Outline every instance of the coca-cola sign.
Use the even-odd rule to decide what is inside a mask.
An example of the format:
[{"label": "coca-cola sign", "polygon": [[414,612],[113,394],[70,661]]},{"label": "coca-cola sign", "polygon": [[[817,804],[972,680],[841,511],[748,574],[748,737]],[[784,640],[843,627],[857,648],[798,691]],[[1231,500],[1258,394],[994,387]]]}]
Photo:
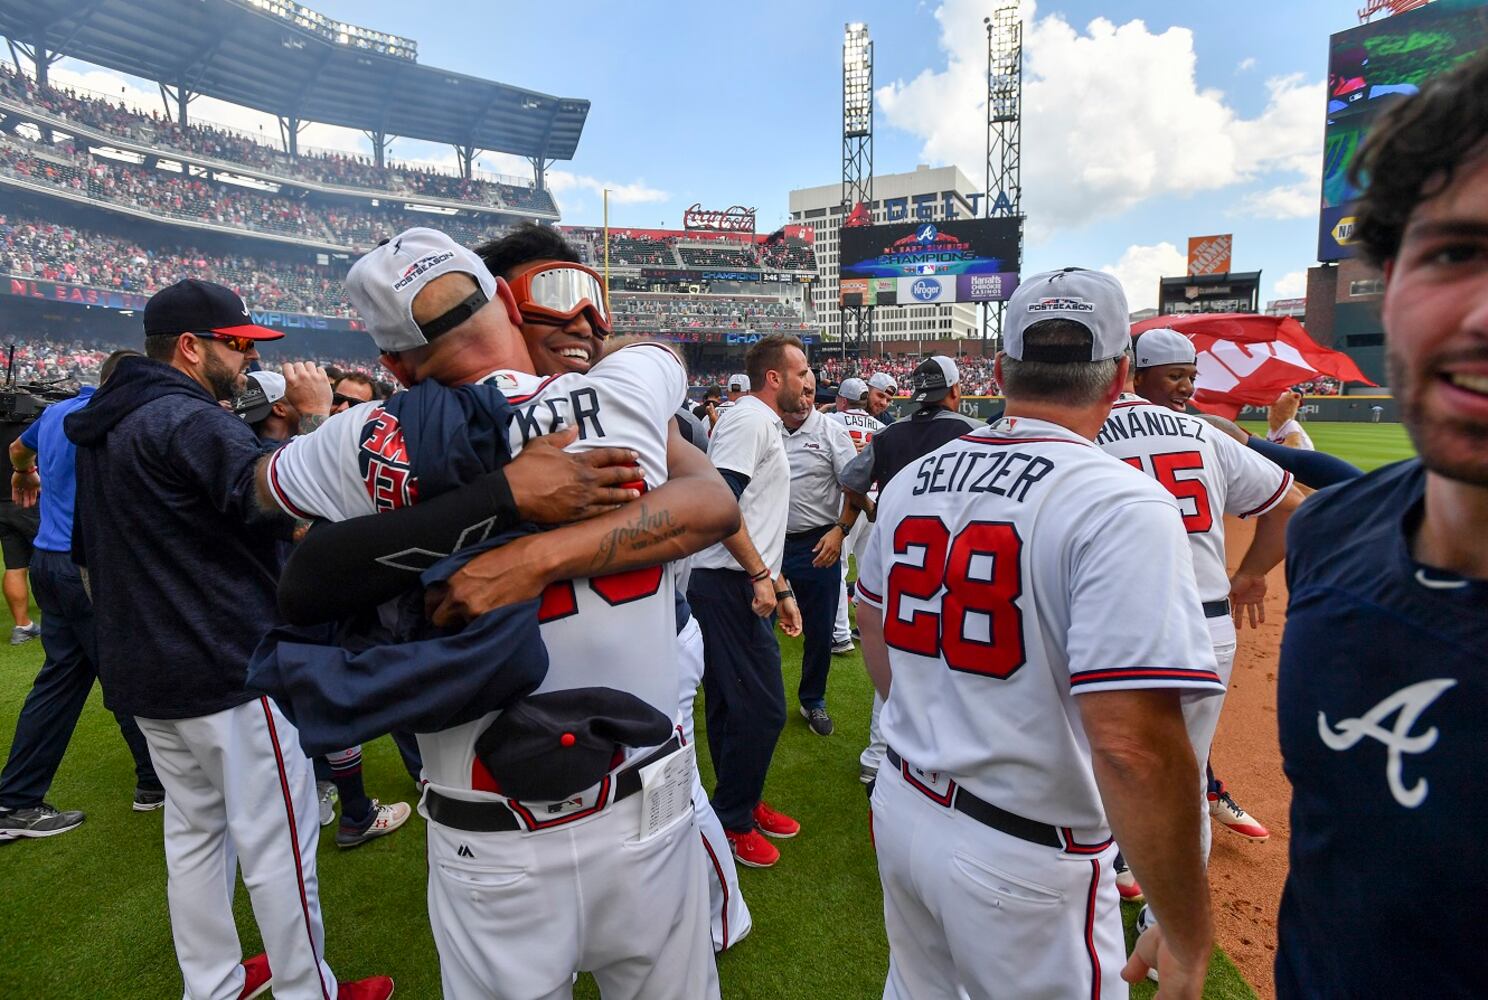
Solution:
[{"label": "coca-cola sign", "polygon": [[756,209],[736,205],[724,210],[704,210],[699,202],[685,210],[683,221],[685,230],[702,230],[753,233],[756,228]]}]

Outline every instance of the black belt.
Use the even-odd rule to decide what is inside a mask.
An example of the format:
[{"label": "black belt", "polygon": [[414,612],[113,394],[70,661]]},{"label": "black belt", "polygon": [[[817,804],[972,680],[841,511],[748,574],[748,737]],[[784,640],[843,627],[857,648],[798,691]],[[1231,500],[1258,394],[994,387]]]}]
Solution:
[{"label": "black belt", "polygon": [[[472,801],[445,796],[430,787],[425,790],[424,803],[429,819],[444,826],[468,832],[502,832],[526,829],[511,808],[498,801]],[[640,769],[680,749],[681,741],[679,737],[674,737],[651,753],[620,770],[615,777],[616,789],[611,800],[611,805],[641,790]]]},{"label": "black belt", "polygon": [[1231,607],[1228,598],[1215,601],[1203,602],[1202,608],[1206,618],[1214,618],[1225,617],[1230,614]]},{"label": "black belt", "polygon": [[785,537],[787,541],[801,541],[820,536],[836,525],[834,523],[798,532],[788,532]]},{"label": "black belt", "polygon": [[[1036,845],[1062,849],[1066,846],[1055,827],[1025,818],[1002,809],[977,797],[960,786],[956,786],[950,803],[950,807],[987,826]],[[908,770],[899,754],[891,747],[886,750],[887,757],[893,767],[899,770],[909,780]]]}]

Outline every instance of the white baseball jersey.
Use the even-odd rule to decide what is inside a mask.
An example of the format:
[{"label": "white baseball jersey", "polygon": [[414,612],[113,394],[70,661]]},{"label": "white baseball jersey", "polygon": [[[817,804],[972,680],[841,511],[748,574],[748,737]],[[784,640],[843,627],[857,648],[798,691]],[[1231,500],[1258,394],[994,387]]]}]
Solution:
[{"label": "white baseball jersey", "polygon": [[1304,450],[1315,450],[1315,446],[1310,437],[1297,419],[1290,419],[1274,430],[1268,431],[1266,439],[1272,443],[1285,444],[1287,436],[1294,433],[1300,436],[1298,447]]},{"label": "white baseball jersey", "polygon": [[872,439],[875,434],[882,430],[886,425],[858,407],[844,411],[832,412],[826,415],[848,428],[856,450],[860,451]]},{"label": "white baseball jersey", "polygon": [[795,533],[830,525],[838,521],[842,511],[843,495],[838,477],[856,455],[852,440],[844,426],[812,409],[800,427],[793,431],[787,429],[784,442],[790,473],[790,493],[787,533]]},{"label": "white baseball jersey", "polygon": [[[736,401],[727,399],[723,399],[714,406],[715,415],[717,419],[721,419],[724,413],[736,405]],[[710,439],[717,426],[716,419],[710,426],[708,432]]]},{"label": "white baseball jersey", "polygon": [[[1102,450],[1156,479],[1179,503],[1192,551],[1200,598],[1205,602],[1224,599],[1229,593],[1223,518],[1226,514],[1246,518],[1264,514],[1282,501],[1292,485],[1292,476],[1270,461],[1197,417],[1153,404],[1140,397],[1124,395],[1116,403],[1095,442]],[[1138,550],[1130,558],[1138,561],[1143,557]]]},{"label": "white baseball jersey", "polygon": [[[673,587],[666,566],[552,584],[543,594],[539,614],[542,636],[550,655],[549,672],[537,692],[601,685],[634,693],[670,718],[677,706],[677,650]],[[685,372],[671,350],[654,344],[636,344],[606,357],[586,374],[571,373],[545,378],[511,370],[494,371],[479,381],[500,387],[517,410],[509,433],[513,455],[531,438],[577,424],[580,437],[569,450],[621,447],[635,450],[648,487],[666,482],[668,423],[685,396]],[[418,491],[397,422],[376,402],[361,404],[331,418],[314,433],[295,438],[271,457],[269,481],[277,501],[290,514],[338,520],[415,503]],[[419,737],[426,777],[435,785],[468,792],[489,786],[482,767],[475,771],[474,741],[495,717],[494,712],[466,725]]]},{"label": "white baseball jersey", "polygon": [[1222,693],[1176,501],[1160,487],[1061,425],[1025,418],[1007,418],[977,429],[910,464],[885,487],[857,586],[859,599],[881,609],[893,678],[881,721],[887,744],[915,766],[947,777],[1000,808],[1049,824],[1109,836],[1074,695],[1128,688],[1180,688],[1196,696]]}]

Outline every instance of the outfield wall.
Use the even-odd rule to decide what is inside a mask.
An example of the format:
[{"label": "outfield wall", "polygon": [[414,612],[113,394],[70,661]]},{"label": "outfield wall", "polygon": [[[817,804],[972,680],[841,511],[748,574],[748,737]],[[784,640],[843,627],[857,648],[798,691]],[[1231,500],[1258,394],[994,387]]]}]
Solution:
[{"label": "outfield wall", "polygon": [[[1381,406],[1378,422],[1399,422],[1399,416],[1395,398],[1388,396],[1305,396],[1300,409],[1303,420],[1326,422],[1370,422],[1375,420],[1372,407]],[[963,398],[959,409],[963,414],[984,420],[999,416],[1003,409],[1003,398],[994,396],[969,396]],[[1266,420],[1266,408],[1246,406],[1239,415],[1242,420]],[[912,406],[907,399],[900,398],[890,406],[897,417],[911,412]]]}]

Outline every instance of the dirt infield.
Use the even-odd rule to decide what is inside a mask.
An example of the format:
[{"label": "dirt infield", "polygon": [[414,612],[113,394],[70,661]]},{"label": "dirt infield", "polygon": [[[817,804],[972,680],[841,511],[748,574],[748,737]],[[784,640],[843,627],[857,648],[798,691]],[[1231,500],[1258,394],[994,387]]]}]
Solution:
[{"label": "dirt infield", "polygon": [[[1276,717],[1276,670],[1286,603],[1286,590],[1282,566],[1269,574],[1265,623],[1256,631],[1245,625],[1241,631],[1231,684],[1210,758],[1217,776],[1224,780],[1239,804],[1270,829],[1271,839],[1258,845],[1214,825],[1211,861],[1211,888],[1217,941],[1262,998],[1274,997],[1273,968],[1276,945],[1276,916],[1287,869],[1290,787],[1282,772]],[[1232,570],[1250,543],[1253,525],[1230,518],[1226,521],[1226,547]]]}]

